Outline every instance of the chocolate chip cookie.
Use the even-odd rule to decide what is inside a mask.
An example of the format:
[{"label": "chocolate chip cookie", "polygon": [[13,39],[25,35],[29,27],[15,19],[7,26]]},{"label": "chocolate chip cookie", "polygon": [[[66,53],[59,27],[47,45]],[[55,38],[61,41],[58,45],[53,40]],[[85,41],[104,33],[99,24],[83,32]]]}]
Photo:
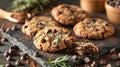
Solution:
[{"label": "chocolate chip cookie", "polygon": [[88,17],[87,11],[86,13],[83,9],[82,9],[79,7],[74,5],[62,4],[60,5],[59,5],[56,7],[52,9],[51,13],[55,20],[62,24],[67,25],[73,25],[87,17]]},{"label": "chocolate chip cookie", "polygon": [[38,32],[34,38],[34,44],[36,47],[37,48],[40,50],[50,52],[55,52],[66,48],[71,46],[71,45],[74,41],[76,39],[72,32],[71,33],[68,29],[61,27],[47,27],[49,28],[44,28],[42,31]]},{"label": "chocolate chip cookie", "polygon": [[76,51],[79,55],[90,54],[99,52],[99,50],[97,46],[94,46],[96,45],[90,42],[86,43],[88,42],[77,42],[74,44],[78,45],[76,47]]},{"label": "chocolate chip cookie", "polygon": [[51,26],[61,26],[59,24],[50,17],[42,16],[37,16],[35,17],[34,17],[30,20],[25,23],[22,28],[22,32],[29,36],[34,36],[38,31],[39,30],[40,30],[46,27]]},{"label": "chocolate chip cookie", "polygon": [[110,37],[113,33],[114,35],[115,29],[113,26],[114,25],[112,25],[106,21],[102,19],[96,18],[86,18],[85,20],[81,21],[74,26],[73,30],[76,36],[89,39],[100,39]]}]

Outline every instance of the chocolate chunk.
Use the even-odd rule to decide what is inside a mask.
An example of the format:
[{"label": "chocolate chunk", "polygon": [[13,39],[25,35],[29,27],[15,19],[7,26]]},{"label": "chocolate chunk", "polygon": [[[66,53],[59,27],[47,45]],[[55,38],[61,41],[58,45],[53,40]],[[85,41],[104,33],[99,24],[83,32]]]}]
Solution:
[{"label": "chocolate chunk", "polygon": [[112,67],[112,65],[110,63],[105,66],[107,67]]},{"label": "chocolate chunk", "polygon": [[113,47],[110,51],[110,53],[115,53],[116,49],[114,48]]},{"label": "chocolate chunk", "polygon": [[91,60],[87,57],[85,57],[84,60],[85,63],[89,63],[90,61]]},{"label": "chocolate chunk", "polygon": [[120,67],[120,61],[117,61],[116,64],[117,67]]},{"label": "chocolate chunk", "polygon": [[68,36],[71,36],[72,34],[72,32],[68,32]]},{"label": "chocolate chunk", "polygon": [[15,55],[16,54],[16,50],[14,49],[9,49],[8,52],[10,55]]},{"label": "chocolate chunk", "polygon": [[9,62],[8,61],[5,65],[5,67],[13,67],[13,65]]},{"label": "chocolate chunk", "polygon": [[98,67],[96,62],[94,60],[93,63],[92,62],[91,67]]},{"label": "chocolate chunk", "polygon": [[90,19],[94,22],[98,21],[95,19],[97,18],[95,18]]},{"label": "chocolate chunk", "polygon": [[78,56],[74,55],[70,58],[74,61],[76,61],[77,57]]},{"label": "chocolate chunk", "polygon": [[9,40],[3,37],[1,38],[1,42],[5,42]]},{"label": "chocolate chunk", "polygon": [[37,51],[33,53],[33,56],[38,57],[39,57],[39,55],[38,51]]},{"label": "chocolate chunk", "polygon": [[17,60],[15,63],[16,66],[21,66],[22,64],[20,60]]},{"label": "chocolate chunk", "polygon": [[26,55],[22,55],[20,59],[22,60],[26,60],[27,59]]},{"label": "chocolate chunk", "polygon": [[10,45],[10,49],[19,49],[16,45],[12,45],[11,47]]},{"label": "chocolate chunk", "polygon": [[29,27],[27,26],[27,25],[23,27],[25,28]]},{"label": "chocolate chunk", "polygon": [[111,54],[110,59],[113,60],[117,60],[118,58],[117,54]]},{"label": "chocolate chunk", "polygon": [[100,64],[107,64],[107,61],[105,59],[101,59],[100,62]]},{"label": "chocolate chunk", "polygon": [[12,26],[11,30],[16,30],[16,26],[14,26],[16,25]]},{"label": "chocolate chunk", "polygon": [[12,61],[14,59],[10,56],[9,56],[5,59],[8,61]]},{"label": "chocolate chunk", "polygon": [[5,51],[4,54],[5,57],[8,57],[10,55],[8,51]]},{"label": "chocolate chunk", "polygon": [[46,41],[46,39],[42,39],[41,42],[41,43],[45,43]]}]

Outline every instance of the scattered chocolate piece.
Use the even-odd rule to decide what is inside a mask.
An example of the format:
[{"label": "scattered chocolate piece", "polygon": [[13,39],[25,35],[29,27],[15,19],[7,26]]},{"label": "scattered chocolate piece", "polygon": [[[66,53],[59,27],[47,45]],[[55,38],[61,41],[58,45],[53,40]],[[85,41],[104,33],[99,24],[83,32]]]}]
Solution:
[{"label": "scattered chocolate piece", "polygon": [[112,67],[112,65],[110,63],[105,66],[107,67]]},{"label": "scattered chocolate piece", "polygon": [[120,61],[117,61],[116,64],[117,67],[120,67]]},{"label": "scattered chocolate piece", "polygon": [[10,31],[10,28],[8,28],[4,31],[6,32]]},{"label": "scattered chocolate piece", "polygon": [[11,47],[10,45],[10,49],[19,49],[16,45],[12,45]]},{"label": "scattered chocolate piece", "polygon": [[117,60],[118,58],[117,54],[111,54],[110,59],[113,60]]},{"label": "scattered chocolate piece", "polygon": [[5,59],[8,61],[12,61],[14,59],[10,56],[9,56]]},{"label": "scattered chocolate piece", "polygon": [[38,51],[37,51],[33,53],[33,56],[38,57],[39,57],[39,55]]},{"label": "scattered chocolate piece", "polygon": [[78,56],[74,55],[70,58],[74,61],[78,58],[76,57]]},{"label": "scattered chocolate piece", "polygon": [[1,38],[1,42],[5,42],[9,40],[3,37]]},{"label": "scattered chocolate piece", "polygon": [[91,60],[87,57],[85,57],[84,60],[85,63],[89,63],[90,61]]},{"label": "scattered chocolate piece", "polygon": [[9,62],[8,61],[5,65],[5,67],[13,67],[13,65]]},{"label": "scattered chocolate piece", "polygon": [[27,59],[26,55],[22,55],[20,59],[22,60],[26,60]]},{"label": "scattered chocolate piece", "polygon": [[16,26],[14,26],[16,25],[12,26],[11,30],[16,30]]},{"label": "scattered chocolate piece", "polygon": [[114,53],[116,50],[117,49],[113,48],[110,50],[110,53]]},{"label": "scattered chocolate piece", "polygon": [[9,54],[11,55],[15,55],[16,54],[16,50],[15,49],[11,49],[11,47],[8,51]]},{"label": "scattered chocolate piece", "polygon": [[93,63],[92,62],[91,67],[98,67],[96,62],[94,60]]},{"label": "scattered chocolate piece", "polygon": [[17,60],[15,63],[16,67],[17,66],[23,65],[22,64],[20,60]]},{"label": "scattered chocolate piece", "polygon": [[107,61],[105,59],[101,59],[100,62],[100,64],[104,64],[103,65],[107,64]]},{"label": "scattered chocolate piece", "polygon": [[5,57],[8,57],[10,55],[8,51],[5,51],[4,54]]}]

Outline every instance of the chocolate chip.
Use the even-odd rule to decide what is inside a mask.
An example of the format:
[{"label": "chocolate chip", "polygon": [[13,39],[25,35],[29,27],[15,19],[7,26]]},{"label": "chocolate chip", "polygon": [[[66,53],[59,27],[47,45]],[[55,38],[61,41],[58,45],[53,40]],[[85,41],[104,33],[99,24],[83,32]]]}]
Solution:
[{"label": "chocolate chip", "polygon": [[12,61],[14,59],[10,56],[9,56],[5,59],[8,61]]},{"label": "chocolate chip", "polygon": [[56,29],[52,32],[57,33],[57,30]]},{"label": "chocolate chip", "polygon": [[85,57],[84,60],[85,63],[89,63],[90,61],[91,60],[87,57]]},{"label": "chocolate chip", "polygon": [[105,66],[107,67],[112,67],[112,65],[110,63]]},{"label": "chocolate chip", "polygon": [[86,12],[83,10],[81,11],[79,12],[83,14]]},{"label": "chocolate chip", "polygon": [[8,51],[5,51],[4,54],[5,57],[8,57],[10,55]]},{"label": "chocolate chip", "polygon": [[17,60],[15,63],[16,67],[17,66],[23,65],[22,64],[20,60]]},{"label": "chocolate chip", "polygon": [[5,67],[13,67],[13,65],[9,62],[8,61],[5,65]]},{"label": "chocolate chip", "polygon": [[41,42],[41,43],[45,43],[46,41],[46,39],[42,39]]},{"label": "chocolate chip", "polygon": [[48,29],[47,33],[52,33],[52,30],[50,29]]},{"label": "chocolate chip", "polygon": [[37,51],[33,53],[33,56],[38,57],[39,57],[39,55],[38,51]]},{"label": "chocolate chip", "polygon": [[113,60],[117,60],[118,58],[117,54],[111,54],[110,59]]},{"label": "chocolate chip", "polygon": [[29,26],[25,25],[24,28],[27,28]]},{"label": "chocolate chip", "polygon": [[22,55],[20,59],[22,60],[26,60],[27,58],[27,56],[26,55]]},{"label": "chocolate chip", "polygon": [[98,21],[95,19],[97,18],[95,18],[90,19],[94,22]]},{"label": "chocolate chip", "polygon": [[105,59],[101,59],[100,62],[100,64],[107,64],[107,61]]},{"label": "chocolate chip", "polygon": [[120,61],[117,61],[116,64],[117,67],[120,67]]},{"label": "chocolate chip", "polygon": [[58,15],[62,14],[62,12],[60,11],[56,11],[57,16]]}]

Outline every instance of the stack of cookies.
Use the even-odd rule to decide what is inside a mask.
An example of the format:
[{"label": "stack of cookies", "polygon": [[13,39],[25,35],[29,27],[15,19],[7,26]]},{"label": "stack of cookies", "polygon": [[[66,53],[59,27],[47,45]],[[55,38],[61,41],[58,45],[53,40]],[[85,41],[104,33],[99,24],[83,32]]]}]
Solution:
[{"label": "stack of cookies", "polygon": [[[84,42],[76,41],[76,36],[88,39],[100,39],[110,37],[115,31],[114,27],[106,21],[98,18],[89,18],[89,17],[88,13],[79,7],[74,5],[62,4],[55,7],[53,8],[51,12],[51,14],[53,18],[44,16],[38,16],[34,17],[30,20],[25,23],[22,28],[22,32],[27,35],[31,37],[35,37],[32,39],[34,40],[34,44],[36,47],[37,48],[42,51],[53,52],[59,51],[64,49],[67,48],[72,47],[74,42],[75,44],[74,45],[76,45],[75,52],[76,52],[80,55],[82,55],[88,53],[95,53],[99,51],[97,46],[95,46],[95,44],[89,42],[89,43]],[[63,25],[71,25],[75,26],[73,28],[74,35],[71,31],[64,27],[61,27],[61,23]],[[79,49],[76,48],[80,47],[79,48]]]}]

